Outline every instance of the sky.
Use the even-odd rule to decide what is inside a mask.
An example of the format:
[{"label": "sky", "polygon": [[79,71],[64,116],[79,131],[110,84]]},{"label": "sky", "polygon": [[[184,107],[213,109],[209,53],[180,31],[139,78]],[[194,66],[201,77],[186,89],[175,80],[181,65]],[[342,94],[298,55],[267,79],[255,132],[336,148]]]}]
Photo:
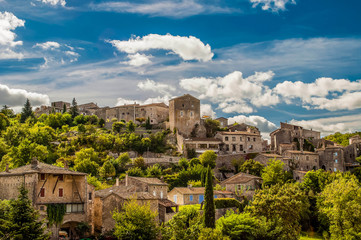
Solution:
[{"label": "sky", "polygon": [[33,106],[48,105],[53,101],[69,101],[76,97],[78,104],[94,102],[101,106],[113,106],[136,102],[141,104],[159,102],[168,103],[169,99],[188,93],[200,99],[202,113],[214,117],[228,117],[230,122],[244,122],[258,127],[265,136],[279,127],[280,122],[288,122],[321,131],[322,136],[337,132],[348,132],[361,131],[361,26],[360,1],[312,0],[113,0],[0,0],[0,105],[8,105],[19,111],[28,97]]}]

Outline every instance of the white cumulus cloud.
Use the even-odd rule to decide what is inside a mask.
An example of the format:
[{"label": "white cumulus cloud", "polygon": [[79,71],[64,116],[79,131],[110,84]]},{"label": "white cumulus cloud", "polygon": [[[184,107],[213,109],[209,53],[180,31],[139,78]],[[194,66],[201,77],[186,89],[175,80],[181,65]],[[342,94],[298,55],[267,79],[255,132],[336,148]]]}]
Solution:
[{"label": "white cumulus cloud", "polygon": [[48,42],[40,43],[35,44],[33,47],[39,47],[45,50],[50,50],[48,49],[53,50],[59,48],[60,48],[61,45],[57,42],[49,41]]},{"label": "white cumulus cloud", "polygon": [[117,101],[116,106],[118,106],[130,104],[134,104],[134,103],[142,105],[150,104],[155,103],[164,103],[167,105],[169,104],[169,100],[173,97],[165,96],[157,96],[159,97],[152,98],[148,98],[145,100],[138,100],[122,98],[117,98]]},{"label": "white cumulus cloud", "polygon": [[0,59],[18,59],[23,58],[23,54],[15,52],[13,49],[15,47],[23,44],[23,42],[21,41],[15,41],[16,35],[13,31],[14,30],[18,27],[23,27],[25,23],[25,21],[17,18],[13,13],[7,12],[0,12]]},{"label": "white cumulus cloud", "polygon": [[269,10],[274,12],[278,12],[279,10],[283,10],[282,11],[286,10],[286,5],[289,4],[296,4],[296,1],[294,0],[250,0],[251,3],[253,3],[253,7],[258,7],[256,6],[261,5],[262,9],[266,11]]},{"label": "white cumulus cloud", "polygon": [[126,41],[114,40],[108,40],[107,42],[111,43],[118,51],[123,52],[130,54],[137,54],[135,53],[156,49],[168,50],[172,52],[171,53],[179,55],[183,60],[196,60],[206,62],[211,60],[214,54],[212,53],[211,48],[209,44],[205,44],[197,38],[192,36],[187,37],[167,35],[150,34],[145,36],[141,37],[132,38]]},{"label": "white cumulus cloud", "polygon": [[37,0],[40,1],[45,4],[48,4],[54,6],[59,5],[64,7],[66,5],[66,1],[64,0]]},{"label": "white cumulus cloud", "polygon": [[126,63],[132,66],[136,66],[137,67],[145,65],[152,63],[151,62],[150,58],[153,56],[149,55],[148,55],[136,53],[137,54],[132,54],[128,55],[128,57],[130,60]]},{"label": "white cumulus cloud", "polygon": [[7,105],[13,107],[18,107],[23,106],[26,101],[26,99],[29,99],[32,105],[33,106],[37,106],[45,104],[46,105],[50,104],[50,101],[48,96],[44,94],[41,94],[33,92],[29,92],[23,89],[13,89],[8,87],[8,86],[0,84],[0,105]]},{"label": "white cumulus cloud", "polygon": [[180,86],[187,91],[192,91],[200,94],[199,99],[207,99],[213,103],[217,103],[220,109],[224,112],[229,113],[233,112],[244,113],[250,113],[254,111],[254,106],[260,107],[261,106],[269,106],[276,105],[279,101],[279,97],[271,91],[268,86],[264,85],[263,82],[271,80],[274,75],[273,71],[263,72],[256,72],[254,75],[244,78],[242,72],[236,71],[223,77],[213,78],[203,78],[205,77],[196,78],[182,79],[180,82]]},{"label": "white cumulus cloud", "polygon": [[146,81],[140,82],[137,84],[138,88],[144,91],[150,91],[157,92],[164,95],[170,96],[170,93],[175,91],[176,90],[175,87],[163,83],[159,83],[152,80],[147,79]]},{"label": "white cumulus cloud", "polygon": [[216,113],[213,110],[211,105],[209,104],[201,104],[200,107],[200,112],[201,116],[209,116],[213,119],[217,118],[216,117]]}]

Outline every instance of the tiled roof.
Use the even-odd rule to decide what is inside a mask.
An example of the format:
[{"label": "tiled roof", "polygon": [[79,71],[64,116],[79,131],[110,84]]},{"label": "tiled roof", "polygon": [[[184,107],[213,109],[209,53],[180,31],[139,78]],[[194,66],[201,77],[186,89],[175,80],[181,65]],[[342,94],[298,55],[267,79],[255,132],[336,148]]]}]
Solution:
[{"label": "tiled roof", "polygon": [[160,205],[167,207],[177,207],[178,205],[172,201],[167,199],[160,199],[159,202]]},{"label": "tiled roof", "polygon": [[[177,191],[182,194],[204,194],[205,192],[205,187],[175,187],[172,191],[174,190]],[[214,190],[214,194],[232,194],[232,192],[224,191],[222,191]]]},{"label": "tiled roof", "polygon": [[308,154],[319,155],[315,152],[305,151],[291,150],[287,150],[284,152],[288,152],[294,154]]},{"label": "tiled roof", "polygon": [[253,180],[262,180],[262,178],[260,177],[245,173],[241,172],[221,182],[221,184],[241,183],[245,183],[250,181]]},{"label": "tiled roof", "polygon": [[282,158],[282,156],[277,154],[270,154],[264,153],[260,153],[259,155],[272,158]]},{"label": "tiled roof", "polygon": [[140,177],[136,177],[128,176],[128,178],[130,178],[140,181],[144,183],[155,185],[168,185],[168,184],[157,178],[152,178]]},{"label": "tiled roof", "polygon": [[223,142],[219,139],[215,138],[194,138],[190,139],[186,139],[183,141],[198,141],[213,142]]},{"label": "tiled roof", "polygon": [[59,167],[52,165],[40,162],[39,161],[35,168],[32,168],[32,164],[29,164],[18,168],[12,169],[11,169],[7,172],[2,172],[1,171],[0,176],[23,175],[21,174],[39,173],[55,174],[74,175],[88,175],[85,173],[79,172],[70,170],[70,169]]},{"label": "tiled roof", "polygon": [[182,96],[176,97],[169,100],[172,101],[178,99],[189,97],[195,99],[197,99],[198,101],[198,99],[189,94],[185,94]]},{"label": "tiled roof", "polygon": [[147,192],[136,192],[134,186],[114,186],[109,188],[101,190],[95,191],[95,195],[96,197],[105,198],[112,194],[118,195],[120,197],[124,199],[129,199],[133,198],[138,199],[159,199]]}]

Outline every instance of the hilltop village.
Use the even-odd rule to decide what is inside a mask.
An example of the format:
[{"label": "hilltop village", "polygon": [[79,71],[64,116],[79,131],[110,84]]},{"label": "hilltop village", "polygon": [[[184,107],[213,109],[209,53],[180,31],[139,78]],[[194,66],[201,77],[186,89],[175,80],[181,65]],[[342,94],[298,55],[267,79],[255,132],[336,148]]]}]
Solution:
[{"label": "hilltop village", "polygon": [[[361,154],[361,139],[359,135],[352,136],[347,147],[320,137],[320,132],[283,122],[280,123],[280,128],[270,133],[270,143],[262,138],[260,130],[256,127],[243,123],[229,124],[227,118],[221,117],[214,119],[200,114],[200,100],[188,94],[170,100],[168,106],[162,102],[144,105],[132,104],[113,107],[99,107],[93,103],[77,105],[79,115],[77,129],[70,130],[63,126],[54,127],[59,132],[64,131],[61,136],[48,142],[48,148],[63,148],[63,155],[55,157],[52,163],[51,157],[43,158],[35,153],[27,155],[28,159],[18,164],[11,163],[9,159],[16,159],[16,153],[8,152],[2,155],[0,178],[0,200],[17,198],[19,191],[19,187],[24,184],[35,209],[39,210],[41,218],[47,218],[50,206],[61,204],[65,207],[65,215],[59,226],[49,227],[55,240],[61,233],[72,239],[80,238],[79,225],[88,223],[87,235],[105,235],[114,229],[116,222],[113,216],[113,210],[120,209],[127,200],[136,199],[139,204],[148,204],[152,210],[157,212],[157,222],[165,223],[172,219],[183,205],[204,204],[205,188],[202,182],[202,169],[186,182],[179,183],[180,173],[175,173],[173,178],[168,175],[151,173],[156,171],[171,172],[177,168],[185,171],[204,162],[208,155],[215,156],[214,165],[214,199],[234,199],[240,202],[250,201],[264,182],[261,176],[248,169],[242,172],[239,167],[247,160],[266,168],[272,161],[280,163],[284,171],[289,172],[294,181],[301,182],[309,171],[322,169],[330,173],[351,171],[361,166],[358,159]],[[117,134],[121,136],[131,132],[129,139],[120,139],[116,148],[117,139],[110,143],[111,147],[105,147],[99,156],[87,148],[80,147],[89,144],[97,130],[90,127],[86,128],[82,118],[91,120],[92,115],[104,120],[102,128],[107,129],[110,138]],[[50,121],[47,116],[70,112],[73,104],[61,101],[51,103],[51,106],[41,106],[34,111],[38,119],[51,126]],[[97,160],[82,168],[80,163],[81,153]],[[216,220],[225,215],[227,209],[235,208],[237,204],[227,208],[216,209]],[[138,138],[143,145],[138,147],[125,147],[131,139]],[[92,143],[95,150],[105,144],[98,139]],[[124,164],[116,163],[116,159],[130,159]],[[75,141],[79,149],[70,149],[69,145]],[[165,150],[156,149],[164,143],[168,146]],[[94,180],[97,173],[105,183]],[[162,138],[162,143],[155,142],[157,137]],[[106,171],[108,162],[113,170]],[[144,168],[149,173],[145,177]],[[87,131],[93,132],[86,136]]]}]

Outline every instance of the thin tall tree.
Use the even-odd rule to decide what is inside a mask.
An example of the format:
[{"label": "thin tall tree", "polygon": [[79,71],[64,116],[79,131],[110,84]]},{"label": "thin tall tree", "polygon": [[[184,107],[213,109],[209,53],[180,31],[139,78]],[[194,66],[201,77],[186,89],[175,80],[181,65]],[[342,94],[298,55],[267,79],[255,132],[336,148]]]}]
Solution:
[{"label": "thin tall tree", "polygon": [[204,210],[204,224],[206,228],[215,228],[215,206],[214,202],[213,185],[213,177],[212,170],[210,166],[208,166],[207,169],[205,185],[205,191]]},{"label": "thin tall tree", "polygon": [[24,103],[24,107],[22,109],[20,121],[23,123],[25,122],[28,117],[33,116],[33,113],[31,105],[29,99],[27,99],[25,105]]},{"label": "thin tall tree", "polygon": [[73,119],[80,114],[79,113],[79,112],[76,100],[74,99],[76,98],[73,98],[72,105],[70,108],[70,111],[69,111],[72,116]]}]

